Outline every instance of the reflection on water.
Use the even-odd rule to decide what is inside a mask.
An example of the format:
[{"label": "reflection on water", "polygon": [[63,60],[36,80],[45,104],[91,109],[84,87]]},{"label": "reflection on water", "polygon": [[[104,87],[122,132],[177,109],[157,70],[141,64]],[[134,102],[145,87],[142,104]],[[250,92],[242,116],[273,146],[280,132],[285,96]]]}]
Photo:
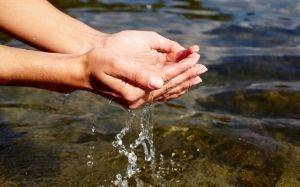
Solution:
[{"label": "reflection on water", "polygon": [[[137,184],[148,186],[300,186],[300,148],[300,104],[300,68],[299,64],[300,40],[300,5],[298,0],[267,0],[263,1],[213,0],[162,1],[158,0],[143,1],[115,0],[111,1],[103,0],[52,0],[59,8],[93,26],[106,32],[115,32],[125,29],[154,30],[186,45],[197,42],[201,47],[201,62],[208,66],[209,72],[203,76],[204,83],[180,99],[154,106],[154,122],[153,137],[155,149],[155,178],[152,169],[143,157],[145,153],[141,145],[135,150],[139,171],[128,182],[130,187]],[[85,92],[75,92],[68,96],[46,91],[28,88],[0,87],[0,186],[111,186],[116,179],[116,174],[120,173],[123,177],[127,170],[128,158],[120,154],[111,144],[125,126],[125,122],[128,118],[127,112],[117,106],[110,105],[108,101],[98,96]],[[130,149],[129,145],[137,139],[140,131],[139,125],[133,125],[130,133],[123,137],[123,142]],[[0,43],[20,47],[27,46],[0,33]],[[137,115],[135,124],[141,124]]]}]

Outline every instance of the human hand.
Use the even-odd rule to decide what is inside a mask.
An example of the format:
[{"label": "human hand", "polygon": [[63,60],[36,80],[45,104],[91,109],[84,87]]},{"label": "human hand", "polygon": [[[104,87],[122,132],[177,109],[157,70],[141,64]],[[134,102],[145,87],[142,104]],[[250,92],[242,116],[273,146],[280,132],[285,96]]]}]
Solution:
[{"label": "human hand", "polygon": [[145,31],[127,30],[112,34],[107,34],[102,37],[101,41],[103,48],[111,50],[123,57],[133,60],[140,61],[146,63],[150,63],[155,64],[159,67],[163,67],[167,64],[176,63],[178,62],[192,53],[196,53],[199,51],[199,47],[195,45],[190,47],[186,49],[182,46],[176,42],[168,39],[162,36],[155,32],[151,31]]},{"label": "human hand", "polygon": [[[196,64],[199,58],[198,54],[192,54],[178,63],[173,65],[166,65],[158,69],[155,63],[146,63],[139,61],[130,61],[128,58],[115,53],[111,50],[100,48],[96,48],[84,55],[85,73],[86,80],[85,83],[87,89],[94,93],[99,94],[116,101],[122,105],[131,109],[136,108],[148,101],[145,96],[149,95],[150,91],[154,90],[165,89],[163,86],[164,82],[162,80],[168,77],[172,79],[175,75],[176,76],[182,72],[185,72]],[[202,68],[199,68],[201,65],[198,66],[198,71],[193,73],[199,75],[201,69],[206,70]],[[180,78],[182,79],[190,73],[186,73]],[[151,80],[156,80],[156,83],[151,82]]]},{"label": "human hand", "polygon": [[[176,69],[179,65],[181,60],[187,57],[193,53],[197,53],[199,50],[198,46],[192,46],[186,49],[175,42],[165,38],[155,32],[149,31],[123,31],[115,34],[107,35],[103,41],[103,47],[116,53],[132,62],[138,61],[140,63],[155,65],[154,68],[165,68],[166,71],[173,76],[166,75],[164,81],[168,83],[165,87],[152,93],[151,94],[151,100],[156,101],[158,100],[163,101],[178,97],[187,91],[192,85],[200,83],[201,79],[197,76],[207,70],[203,65],[198,64],[187,71],[178,72]],[[140,101],[136,103],[136,107],[145,102],[146,98],[141,96]]]}]

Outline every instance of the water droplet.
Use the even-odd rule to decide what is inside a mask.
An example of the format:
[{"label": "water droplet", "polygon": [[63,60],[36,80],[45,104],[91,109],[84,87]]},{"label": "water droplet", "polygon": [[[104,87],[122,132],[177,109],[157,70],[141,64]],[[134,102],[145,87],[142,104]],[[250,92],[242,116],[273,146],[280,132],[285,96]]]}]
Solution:
[{"label": "water droplet", "polygon": [[87,164],[88,167],[92,167],[94,165],[93,161],[88,161]]},{"label": "water droplet", "polygon": [[117,180],[122,180],[122,175],[121,174],[117,174],[116,177]]},{"label": "water droplet", "polygon": [[94,127],[93,125],[91,129],[92,133],[95,133],[96,131],[95,125]]},{"label": "water droplet", "polygon": [[130,163],[134,163],[132,164],[136,163],[137,159],[137,157],[134,152],[130,152],[132,153],[129,153],[128,158],[128,162]]},{"label": "water droplet", "polygon": [[117,140],[112,142],[113,147],[117,148],[118,147],[122,145],[122,140]]}]

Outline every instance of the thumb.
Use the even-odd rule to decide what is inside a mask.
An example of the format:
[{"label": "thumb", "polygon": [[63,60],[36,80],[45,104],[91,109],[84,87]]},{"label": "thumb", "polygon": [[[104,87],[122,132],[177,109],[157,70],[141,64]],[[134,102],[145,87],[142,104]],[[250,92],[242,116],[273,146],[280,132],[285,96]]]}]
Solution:
[{"label": "thumb", "polygon": [[164,37],[161,35],[155,32],[150,32],[150,36],[152,36],[153,37],[149,37],[152,39],[150,43],[152,49],[153,49],[167,53],[176,52],[186,49],[178,43],[174,41]]},{"label": "thumb", "polygon": [[154,90],[159,89],[163,87],[164,83],[163,79],[159,76],[155,75],[147,75],[149,76],[145,76],[144,81],[142,77],[139,82],[138,80],[137,83],[141,84],[142,85],[146,85],[147,83],[147,88],[151,90]]},{"label": "thumb", "polygon": [[199,51],[199,46],[197,45],[193,45],[191,46],[186,49],[182,50],[178,52],[176,52],[168,53],[166,57],[167,57],[167,61],[174,62],[178,62],[182,60],[187,57],[193,53],[198,53]]}]

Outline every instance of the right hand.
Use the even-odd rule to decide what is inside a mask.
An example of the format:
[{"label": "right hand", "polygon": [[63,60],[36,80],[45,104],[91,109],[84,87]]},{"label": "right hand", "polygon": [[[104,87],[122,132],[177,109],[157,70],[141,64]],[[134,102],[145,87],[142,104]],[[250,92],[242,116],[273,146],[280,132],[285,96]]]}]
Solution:
[{"label": "right hand", "polygon": [[[162,67],[158,67],[154,64],[150,63],[146,63],[139,61],[131,61],[131,59],[120,55],[110,50],[102,48],[96,48],[84,54],[85,80],[88,90],[94,93],[99,94],[115,101],[128,108],[134,109],[147,102],[148,100],[149,93],[154,90],[162,90],[166,89],[164,86],[164,80],[173,78],[179,75],[193,77],[197,76],[201,73],[205,72],[201,65],[195,66],[200,56],[195,53],[190,54],[189,56],[176,64],[172,64]],[[187,72],[191,67],[195,71],[183,74],[183,72]],[[162,99],[160,94],[156,94],[156,98]],[[174,69],[174,71],[170,71],[170,69]]]}]

